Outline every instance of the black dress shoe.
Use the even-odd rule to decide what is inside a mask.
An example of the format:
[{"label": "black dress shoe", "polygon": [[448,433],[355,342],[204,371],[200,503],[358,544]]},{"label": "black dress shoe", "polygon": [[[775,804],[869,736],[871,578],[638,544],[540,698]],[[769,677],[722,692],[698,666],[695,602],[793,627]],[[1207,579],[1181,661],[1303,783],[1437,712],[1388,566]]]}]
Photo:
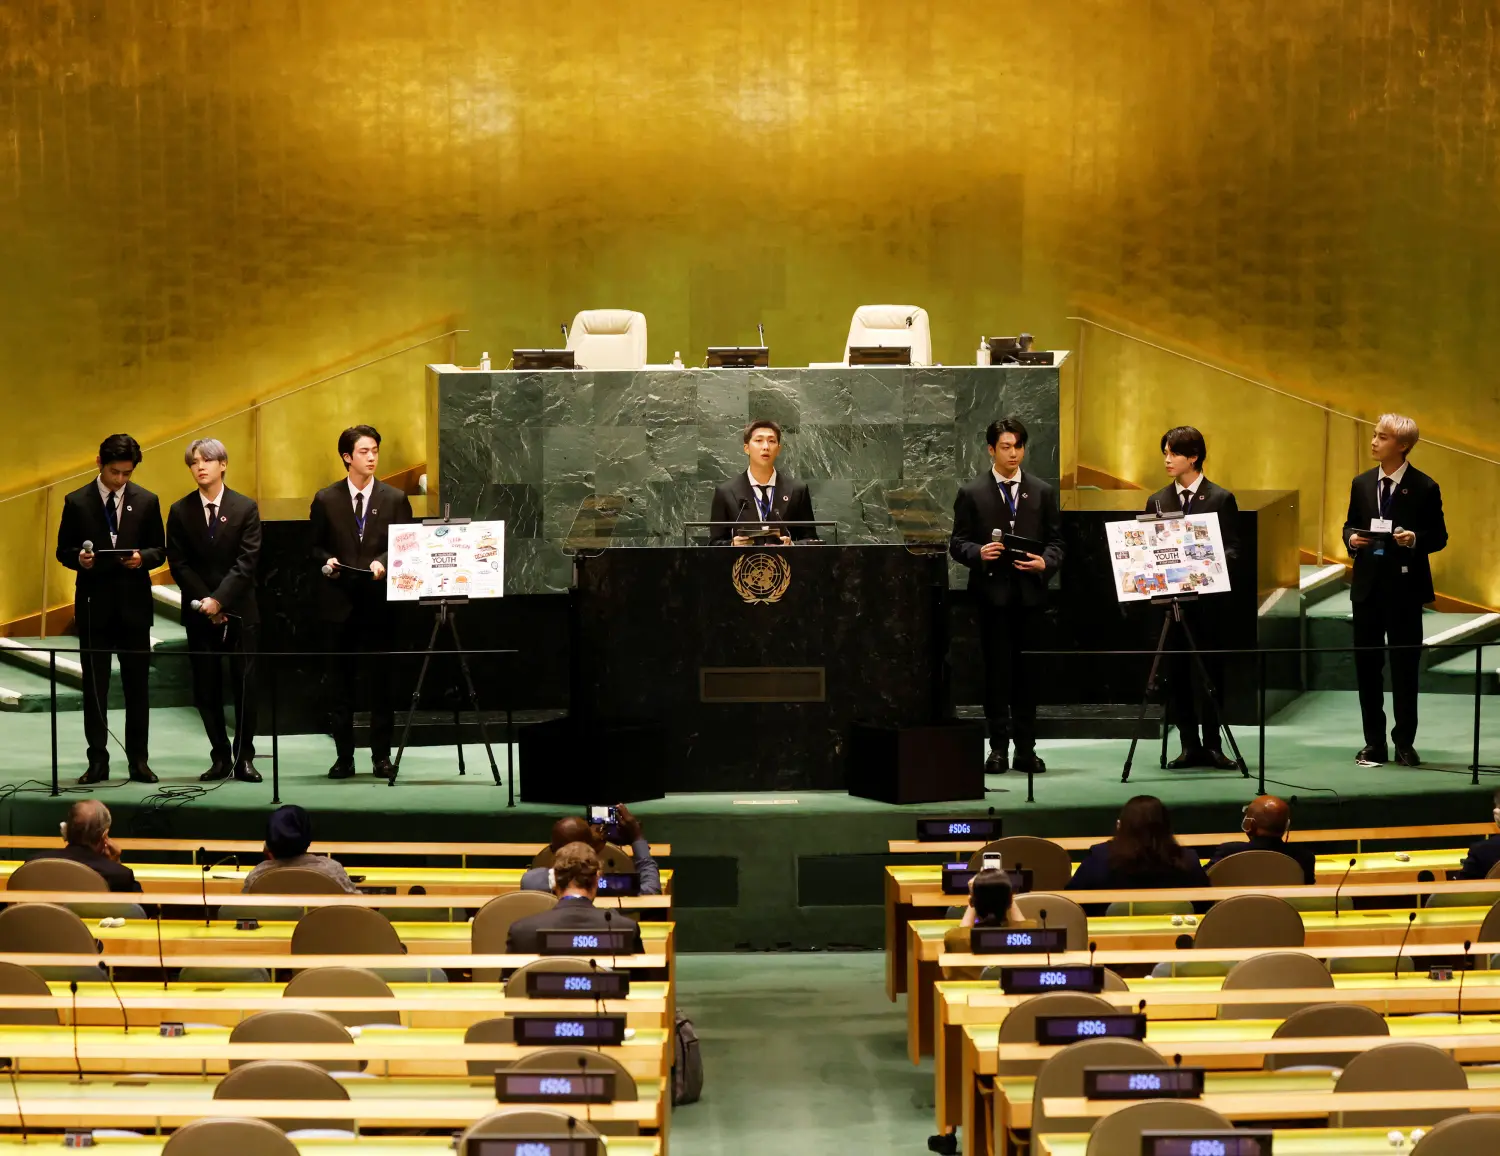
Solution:
[{"label": "black dress shoe", "polygon": [[1009,763],[1007,753],[1004,749],[992,748],[985,762],[984,773],[989,774],[1000,774],[1007,773],[1009,769]]},{"label": "black dress shoe", "polygon": [[1417,767],[1421,765],[1420,755],[1410,746],[1405,747],[1397,745],[1395,755],[1395,762],[1405,767]]},{"label": "black dress shoe", "polygon": [[332,779],[341,779],[353,777],[356,772],[352,759],[346,760],[340,759],[331,766],[327,776]]},{"label": "black dress shoe", "polygon": [[109,769],[107,764],[91,764],[77,782],[81,785],[87,785],[105,781],[109,778]]},{"label": "black dress shoe", "polygon": [[1203,753],[1200,765],[1222,770],[1238,770],[1238,764],[1226,756],[1222,750],[1206,748]]},{"label": "black dress shoe", "polygon": [[395,777],[395,771],[390,758],[372,759],[372,773],[377,779],[389,780]]},{"label": "black dress shoe", "polygon": [[1013,762],[1014,770],[1020,773],[1040,774],[1046,772],[1046,766],[1043,760],[1034,754],[1018,754]]},{"label": "black dress shoe", "polygon": [[214,756],[209,769],[200,776],[200,780],[205,782],[221,780],[230,777],[232,770],[229,760]]},{"label": "black dress shoe", "polygon": [[132,764],[129,771],[129,777],[132,781],[149,784],[154,784],[159,782],[158,776],[150,769],[148,765],[143,763]]},{"label": "black dress shoe", "polygon": [[1356,765],[1369,766],[1383,765],[1388,762],[1388,750],[1382,746],[1366,745],[1356,755]]},{"label": "black dress shoe", "polygon": [[1177,757],[1167,763],[1167,769],[1185,769],[1209,765],[1206,754],[1203,748],[1183,749]]},{"label": "black dress shoe", "polygon": [[252,759],[246,759],[239,762],[234,769],[234,778],[239,781],[257,783],[263,782],[262,776],[255,767]]}]

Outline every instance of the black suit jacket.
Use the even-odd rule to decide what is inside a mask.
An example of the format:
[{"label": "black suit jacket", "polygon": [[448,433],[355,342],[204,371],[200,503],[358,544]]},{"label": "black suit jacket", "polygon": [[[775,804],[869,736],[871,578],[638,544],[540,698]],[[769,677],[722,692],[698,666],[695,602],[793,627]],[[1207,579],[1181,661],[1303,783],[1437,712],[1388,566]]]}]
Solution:
[{"label": "black suit jacket", "polygon": [[[1389,545],[1383,556],[1377,556],[1372,546],[1350,551],[1354,559],[1351,600],[1358,603],[1377,596],[1393,602],[1422,605],[1435,600],[1429,556],[1444,549],[1448,540],[1439,485],[1410,464],[1392,496],[1390,515],[1394,527],[1414,531],[1417,539],[1411,548]],[[1369,530],[1371,520],[1378,516],[1380,467],[1376,467],[1354,478],[1343,537],[1347,549],[1351,535]]]},{"label": "black suit jacket", "polygon": [[[414,521],[409,498],[396,488],[376,480],[368,505],[363,539],[359,536],[347,479],[342,479],[315,494],[310,511],[314,561],[319,568],[333,557],[342,564],[367,570],[373,560],[387,566],[387,527]],[[368,575],[344,574],[337,577],[319,577],[319,613],[324,622],[345,622],[352,614],[379,615],[385,612],[384,581],[373,581]]]},{"label": "black suit jacket", "polygon": [[1481,879],[1487,877],[1488,873],[1500,860],[1500,835],[1494,835],[1473,845],[1460,865],[1460,877],[1464,879]]},{"label": "black suit jacket", "polygon": [[[1240,553],[1239,510],[1233,492],[1203,477],[1191,505],[1191,515],[1217,513],[1226,554],[1225,565],[1238,559]],[[1172,482],[1151,495],[1143,508],[1143,512],[1154,513],[1159,509],[1165,513],[1181,512],[1182,506],[1176,490],[1176,483]]]},{"label": "black suit jacket", "polygon": [[33,858],[54,858],[67,859],[90,867],[103,877],[112,892],[141,892],[142,888],[129,867],[115,861],[91,848],[74,844],[69,844],[62,849],[38,853]]},{"label": "black suit jacket", "polygon": [[[1057,493],[1046,481],[1021,470],[1014,530],[1010,531],[1010,511],[990,469],[961,487],[956,495],[949,553],[953,559],[969,568],[968,588],[994,605],[1044,606],[1048,581],[1064,559],[1064,543]],[[1043,543],[1044,573],[1021,572],[1003,558],[989,563],[980,557],[981,548],[992,541],[991,534],[995,528]]]},{"label": "black suit jacket", "polygon": [[[755,496],[748,475],[743,472],[716,487],[711,507],[710,521],[722,523],[763,524],[759,517]],[[772,498],[772,516],[765,524],[774,524],[780,521],[813,521],[814,515],[808,486],[784,471],[778,471]],[[731,526],[716,526],[711,531],[710,543],[714,545],[730,544],[735,532]],[[787,527],[785,533],[795,541],[817,540],[816,529],[810,526]]]},{"label": "black suit jacket", "polygon": [[191,609],[190,602],[213,597],[224,610],[238,615],[244,627],[259,622],[255,586],[262,531],[257,502],[226,487],[222,492],[216,534],[210,541],[200,495],[196,490],[172,505],[167,518],[167,556],[172,576],[182,592],[181,620],[185,624],[207,623],[203,613]]},{"label": "black suit jacket", "polygon": [[1312,885],[1316,880],[1316,867],[1315,854],[1309,847],[1285,843],[1284,839],[1268,836],[1249,836],[1246,840],[1226,842],[1215,847],[1210,856],[1209,868],[1235,853],[1258,850],[1269,851],[1285,855],[1297,862],[1302,869],[1305,883]]},{"label": "black suit jacket", "polygon": [[165,561],[165,540],[158,497],[131,481],[122,488],[117,514],[118,534],[114,548],[139,550],[143,563],[134,571],[121,565],[122,555],[97,555],[92,570],[81,569],[78,560],[84,541],[91,541],[96,551],[111,548],[105,510],[94,478],[65,497],[55,553],[59,563],[76,572],[75,609],[80,637],[86,638],[90,624],[113,625],[148,630],[153,618],[150,572]]},{"label": "black suit jacket", "polygon": [[540,944],[539,932],[545,930],[629,930],[634,932],[634,945],[627,954],[643,954],[643,947],[638,924],[617,910],[596,908],[591,901],[579,898],[562,899],[550,910],[516,920],[508,929],[507,952],[511,954],[533,954],[538,952]]}]

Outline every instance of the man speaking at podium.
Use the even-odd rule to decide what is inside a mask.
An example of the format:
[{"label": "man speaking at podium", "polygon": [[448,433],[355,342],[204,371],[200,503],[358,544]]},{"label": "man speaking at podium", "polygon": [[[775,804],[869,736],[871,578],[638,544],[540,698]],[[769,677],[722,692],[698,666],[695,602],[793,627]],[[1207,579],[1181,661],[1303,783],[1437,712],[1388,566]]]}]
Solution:
[{"label": "man speaking at podium", "polygon": [[[710,545],[750,545],[753,539],[739,532],[741,522],[778,528],[778,523],[793,522],[811,523],[815,517],[807,484],[776,470],[775,463],[781,449],[781,427],[774,421],[762,419],[750,422],[743,434],[744,448],[749,461],[747,472],[720,484],[716,489],[712,503]],[[779,525],[781,544],[817,539],[816,530],[810,525]]]},{"label": "man speaking at podium", "polygon": [[[1202,472],[1206,456],[1206,442],[1202,433],[1192,426],[1179,426],[1164,433],[1160,443],[1166,473],[1172,480],[1148,499],[1144,512],[1160,514],[1218,514],[1227,568],[1239,554],[1238,509],[1234,493],[1209,481]],[[1182,750],[1167,766],[1171,769],[1206,767],[1232,770],[1237,765],[1223,754],[1219,706],[1198,677],[1185,647],[1186,639],[1178,639],[1179,652],[1170,659],[1169,677],[1172,693],[1172,720],[1178,727]],[[1210,605],[1183,606],[1184,619],[1200,650],[1214,650],[1219,644],[1218,613]],[[1202,654],[1202,661],[1219,695],[1224,693],[1225,662],[1221,654]]]},{"label": "man speaking at podium", "polygon": [[[991,744],[985,773],[1003,773],[1013,766],[1017,771],[1045,772],[1045,764],[1035,753],[1035,677],[1022,670],[1021,651],[1037,648],[1048,580],[1063,560],[1064,551],[1059,506],[1054,488],[1021,468],[1028,436],[1025,424],[1012,416],[990,424],[985,435],[992,468],[959,489],[955,502],[950,555],[970,570],[968,587],[977,602],[985,670],[985,711]],[[1013,536],[1041,544],[1043,552],[1013,551],[1007,562],[1004,538]],[[1015,762],[1008,761],[1008,743],[1015,744]]]}]

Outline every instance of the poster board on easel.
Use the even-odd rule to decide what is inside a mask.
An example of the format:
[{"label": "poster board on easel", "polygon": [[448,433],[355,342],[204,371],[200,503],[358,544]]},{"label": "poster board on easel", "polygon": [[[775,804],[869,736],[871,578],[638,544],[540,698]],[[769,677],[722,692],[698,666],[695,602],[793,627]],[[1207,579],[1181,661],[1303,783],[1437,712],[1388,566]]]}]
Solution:
[{"label": "poster board on easel", "polygon": [[432,521],[389,526],[387,601],[415,601],[437,599],[486,599],[504,596],[505,523],[501,521]]},{"label": "poster board on easel", "polygon": [[1140,520],[1135,518],[1105,523],[1116,597],[1122,603],[1185,595],[1204,595],[1228,592],[1231,588],[1227,559],[1217,512]]}]

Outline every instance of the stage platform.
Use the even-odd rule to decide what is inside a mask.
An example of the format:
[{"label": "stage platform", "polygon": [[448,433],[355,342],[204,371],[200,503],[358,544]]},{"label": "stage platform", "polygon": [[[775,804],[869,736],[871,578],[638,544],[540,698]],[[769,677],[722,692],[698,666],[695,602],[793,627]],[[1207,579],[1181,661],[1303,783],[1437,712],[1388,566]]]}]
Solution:
[{"label": "stage platform", "polygon": [[[887,839],[910,837],[919,815],[962,814],[990,805],[1004,816],[1006,833],[1107,836],[1120,805],[1134,793],[1155,793],[1170,803],[1178,831],[1232,830],[1256,785],[1233,772],[1160,770],[1157,743],[1142,743],[1129,784],[1119,782],[1126,744],[1115,739],[1043,742],[1049,772],[1035,779],[1036,802],[1027,804],[1024,775],[992,776],[986,803],[900,808],[829,792],[674,795],[635,807],[653,841],[673,844],[679,947],[687,951],[882,945],[882,876]],[[1499,776],[1483,776],[1480,788],[1470,786],[1473,699],[1449,694],[1424,694],[1418,748],[1428,764],[1420,769],[1355,767],[1359,714],[1353,691],[1308,692],[1278,714],[1267,730],[1267,790],[1298,799],[1293,823],[1301,829],[1485,821]],[[411,748],[396,788],[372,778],[362,751],[357,778],[334,781],[325,776],[334,754],[327,737],[302,735],[281,740],[280,798],[313,811],[320,837],[350,840],[544,840],[558,807],[506,805],[507,789],[494,786],[482,746],[465,747],[469,774],[459,777],[453,747]],[[190,838],[260,838],[273,795],[268,741],[258,761],[265,783],[198,784],[208,756],[197,715],[185,707],[153,711],[150,762],[162,781],[154,788],[128,782],[118,754],[110,781],[91,792],[112,807],[117,835]],[[83,769],[82,715],[73,711],[57,716],[64,796],[50,798],[50,717],[36,714],[0,715],[0,829],[17,834],[53,833],[66,805],[86,791],[72,786]],[[1500,764],[1500,710],[1492,710],[1481,728],[1483,761]],[[1257,732],[1246,727],[1237,734],[1254,771]],[[110,725],[121,734],[124,714],[115,711]],[[495,748],[503,775],[506,749]]]}]

